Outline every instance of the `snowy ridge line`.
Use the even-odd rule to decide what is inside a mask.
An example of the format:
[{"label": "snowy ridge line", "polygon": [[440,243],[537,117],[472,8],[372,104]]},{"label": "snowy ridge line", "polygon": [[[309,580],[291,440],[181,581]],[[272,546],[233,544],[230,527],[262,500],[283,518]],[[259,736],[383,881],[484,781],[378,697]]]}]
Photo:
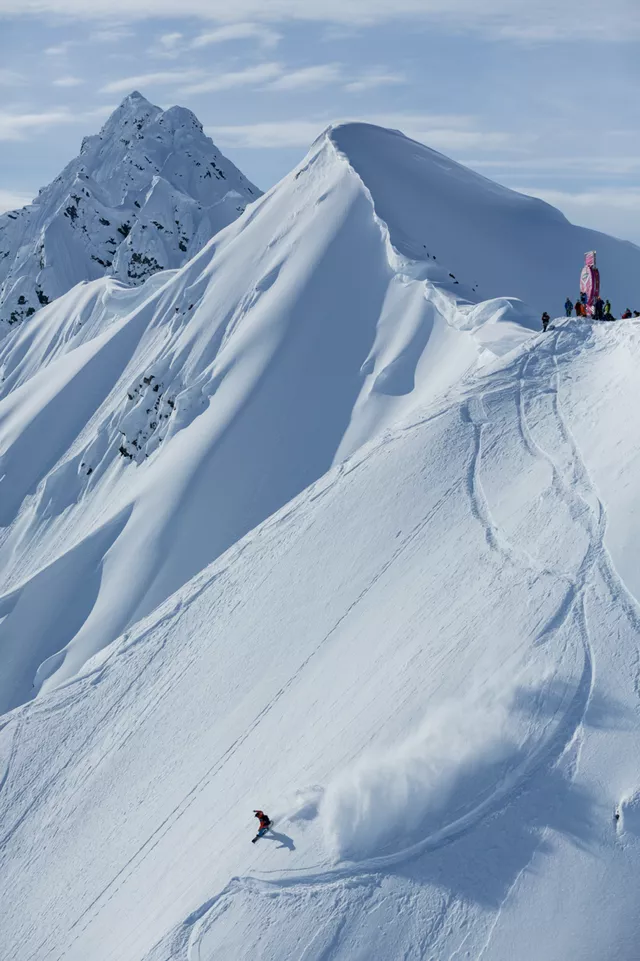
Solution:
[{"label": "snowy ridge line", "polygon": [[413,266],[417,271],[420,265],[418,261],[411,261],[402,255],[393,245],[391,241],[389,225],[378,215],[372,193],[348,157],[339,147],[332,136],[332,130],[330,126],[322,136],[330,147],[337,160],[348,168],[351,173],[358,181],[362,192],[371,206],[371,215],[372,219],[379,229],[387,252],[387,258],[389,266],[394,273],[406,276],[408,280],[420,279],[411,277],[407,272]]},{"label": "snowy ridge line", "polygon": [[[378,212],[373,194],[361,175],[348,156],[335,141],[333,134],[335,127],[330,126],[321,136],[330,146],[335,157],[346,166],[358,181],[361,190],[370,204],[372,218],[379,228],[387,254],[388,265],[393,272],[406,282],[411,283],[417,282],[424,284],[426,300],[428,298],[426,292],[431,290],[440,293],[441,301],[437,306],[439,310],[445,303],[444,292],[457,304],[458,298],[446,279],[448,268],[441,264],[435,264],[430,260],[419,259],[400,252],[393,244],[389,225]],[[430,270],[443,275],[437,282],[424,277],[428,265]],[[446,320],[446,313],[452,313],[452,303],[448,302],[446,311],[440,310]]]},{"label": "snowy ridge line", "polygon": [[[362,192],[371,206],[371,216],[380,231],[386,252],[389,268],[405,283],[419,283],[423,286],[425,300],[432,300],[448,325],[455,328],[452,318],[456,311],[459,299],[444,279],[436,283],[424,277],[427,261],[410,258],[401,252],[392,244],[390,227],[378,213],[373,195],[360,174],[351,162],[347,154],[342,151],[332,136],[333,127],[329,127],[322,136],[330,146],[336,158],[349,169],[353,176],[357,178]],[[446,273],[446,268],[438,264],[438,270]],[[431,261],[428,266],[432,269]]]}]

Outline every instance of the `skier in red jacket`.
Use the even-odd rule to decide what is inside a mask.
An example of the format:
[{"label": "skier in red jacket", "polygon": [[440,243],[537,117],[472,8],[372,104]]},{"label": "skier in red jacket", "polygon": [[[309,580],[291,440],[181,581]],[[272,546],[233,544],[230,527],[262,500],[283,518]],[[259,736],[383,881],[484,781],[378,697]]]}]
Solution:
[{"label": "skier in red jacket", "polygon": [[273,823],[271,819],[261,810],[254,810],[254,815],[258,818],[260,825],[257,835],[252,839],[252,843],[254,843],[265,834]]}]

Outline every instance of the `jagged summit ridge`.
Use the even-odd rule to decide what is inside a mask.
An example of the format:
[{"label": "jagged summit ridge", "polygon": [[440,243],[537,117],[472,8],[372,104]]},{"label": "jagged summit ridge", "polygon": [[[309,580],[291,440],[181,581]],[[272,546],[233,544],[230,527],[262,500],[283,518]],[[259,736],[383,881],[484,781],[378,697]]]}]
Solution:
[{"label": "jagged summit ridge", "polygon": [[14,326],[79,282],[110,274],[128,285],[139,284],[159,270],[179,267],[202,248],[212,235],[236,218],[261,193],[215,147],[192,112],[179,106],[163,110],[134,91],[115,109],[98,134],[84,138],[80,153],[51,184],[42,189],[32,204],[0,216],[0,329]]}]

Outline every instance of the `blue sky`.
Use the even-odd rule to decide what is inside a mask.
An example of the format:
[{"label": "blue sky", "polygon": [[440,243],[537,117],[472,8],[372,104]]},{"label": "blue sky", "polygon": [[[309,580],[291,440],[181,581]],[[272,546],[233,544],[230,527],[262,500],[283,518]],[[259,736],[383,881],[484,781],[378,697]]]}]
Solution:
[{"label": "blue sky", "polygon": [[82,136],[98,130],[108,113],[134,88],[162,107],[177,103],[192,109],[221,149],[263,190],[279,179],[303,156],[314,137],[331,121],[358,118],[397,128],[506,185],[540,196],[559,207],[575,222],[602,229],[640,243],[640,13],[637,0],[404,0],[144,0],[0,0],[0,210],[26,202],[78,152]]}]

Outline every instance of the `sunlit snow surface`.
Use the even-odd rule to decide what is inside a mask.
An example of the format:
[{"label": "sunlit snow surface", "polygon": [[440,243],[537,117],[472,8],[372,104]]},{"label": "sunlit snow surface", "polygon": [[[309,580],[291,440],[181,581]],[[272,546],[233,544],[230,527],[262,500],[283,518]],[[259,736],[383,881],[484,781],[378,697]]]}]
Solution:
[{"label": "sunlit snow surface", "polygon": [[80,282],[110,275],[129,285],[138,285],[159,270],[179,267],[198,252],[214,233],[231,222],[261,193],[215,147],[192,112],[176,106],[164,111],[134,91],[115,110],[98,134],[84,139],[80,153],[51,184],[41,190],[31,205],[0,215],[0,338],[30,318],[36,311]]},{"label": "sunlit snow surface", "polygon": [[[392,224],[358,146],[372,136],[391,164],[405,148],[425,163],[431,152],[386,132],[347,127],[318,142],[304,164],[183,269],[130,292],[107,280],[75,289],[4,346],[0,412],[3,595],[0,604],[4,707],[20,704],[0,721],[3,948],[8,957],[44,961],[214,961],[218,959],[566,961],[637,958],[640,791],[637,523],[638,450],[631,419],[639,389],[640,331],[632,322],[602,325],[557,320],[548,335],[534,334],[535,317],[518,301],[466,302],[444,266],[408,256],[406,236],[417,245],[424,215]],[[526,216],[513,200],[522,238],[504,253],[505,280],[531,260]],[[274,832],[252,846],[255,806],[275,818]],[[548,217],[580,247],[587,238],[552,211]],[[640,250],[620,244],[633,263]]]}]

